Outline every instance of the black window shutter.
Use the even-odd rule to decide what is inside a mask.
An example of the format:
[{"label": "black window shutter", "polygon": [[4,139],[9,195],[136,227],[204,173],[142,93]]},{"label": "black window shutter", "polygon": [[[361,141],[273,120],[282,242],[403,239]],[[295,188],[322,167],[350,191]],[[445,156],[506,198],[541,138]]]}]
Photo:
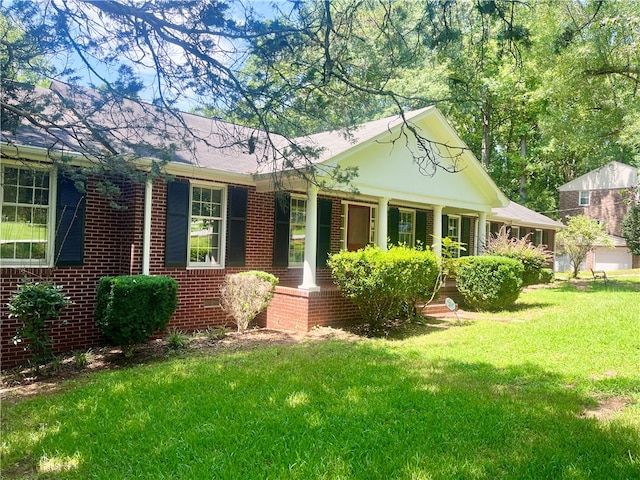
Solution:
[{"label": "black window shutter", "polygon": [[416,211],[416,224],[415,233],[416,244],[420,243],[423,248],[427,249],[427,215],[425,211]]},{"label": "black window shutter", "polygon": [[327,267],[327,261],[331,248],[331,233],[332,211],[332,200],[330,199],[318,198],[317,223],[317,253],[316,257],[317,267]]},{"label": "black window shutter", "polygon": [[471,247],[471,219],[468,217],[462,217],[461,240],[461,242],[465,244],[464,246],[465,250],[462,250],[460,253],[461,256],[469,256]]},{"label": "black window shutter", "polygon": [[186,267],[187,263],[190,207],[189,203],[190,193],[190,185],[188,181],[180,180],[177,179],[167,184],[167,200],[166,223],[165,246],[165,267]]},{"label": "black window shutter", "polygon": [[392,207],[388,209],[388,236],[390,245],[397,245],[399,242],[399,224],[400,220],[399,209],[396,207]]},{"label": "black window shutter", "polygon": [[290,216],[290,194],[282,193],[275,196],[275,217],[274,232],[273,255],[273,267],[287,267],[289,255],[289,238]]},{"label": "black window shutter", "polygon": [[442,237],[443,239],[448,237],[449,235],[448,215],[442,215]]},{"label": "black window shutter", "polygon": [[59,176],[57,187],[56,220],[55,257],[55,265],[60,266],[83,266],[84,248],[85,194],[77,190],[72,180]]},{"label": "black window shutter", "polygon": [[247,213],[248,191],[246,188],[238,187],[228,187],[228,194],[227,239],[227,259],[226,264],[230,267],[243,267],[246,263],[246,233]]}]

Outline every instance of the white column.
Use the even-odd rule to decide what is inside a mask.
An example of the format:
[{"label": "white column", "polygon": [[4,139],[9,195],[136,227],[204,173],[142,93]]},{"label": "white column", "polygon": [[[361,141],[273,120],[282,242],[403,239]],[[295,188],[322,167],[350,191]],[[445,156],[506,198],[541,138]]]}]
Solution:
[{"label": "white column", "polygon": [[143,224],[143,245],[142,268],[142,272],[145,276],[150,274],[151,239],[151,227],[153,182],[149,179],[145,185],[144,217]]},{"label": "white column", "polygon": [[442,213],[443,207],[438,205],[433,207],[433,241],[432,245],[433,249],[437,256],[442,256]]},{"label": "white column", "polygon": [[486,239],[486,230],[487,220],[485,212],[480,212],[478,220],[478,236],[477,255],[481,255],[484,250]]},{"label": "white column", "polygon": [[377,244],[379,248],[383,251],[387,251],[388,227],[388,210],[389,198],[381,197],[378,201],[378,218],[376,219],[377,223]]},{"label": "white column", "polygon": [[316,291],[321,289],[316,283],[316,266],[317,244],[317,199],[318,187],[310,182],[307,188],[305,236],[304,262],[303,273],[303,282],[299,287],[300,289]]}]

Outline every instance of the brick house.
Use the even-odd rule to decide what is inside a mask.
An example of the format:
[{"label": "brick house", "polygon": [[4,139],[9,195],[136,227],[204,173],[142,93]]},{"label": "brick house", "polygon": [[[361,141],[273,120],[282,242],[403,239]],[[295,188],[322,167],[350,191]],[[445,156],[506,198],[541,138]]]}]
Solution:
[{"label": "brick house", "polygon": [[[169,275],[179,282],[179,305],[169,327],[188,332],[230,322],[219,306],[219,289],[226,275],[248,269],[267,270],[281,279],[273,301],[258,323],[269,328],[307,330],[316,325],[339,325],[354,321],[358,314],[331,283],[326,254],[374,243],[385,249],[389,242],[430,245],[439,253],[441,237],[450,236],[468,245],[466,254],[479,254],[496,209],[508,207],[509,203],[468,148],[456,149],[453,157],[442,156],[439,161],[447,168],[456,162],[456,174],[439,169],[430,175],[420,174],[415,162],[424,152],[398,116],[363,124],[346,136],[338,132],[323,132],[300,141],[321,148],[314,165],[317,173],[337,167],[359,169],[350,189],[332,183],[311,182],[272,163],[268,169],[258,162],[255,150],[239,142],[219,143],[229,130],[248,139],[261,138],[258,131],[191,114],[181,114],[181,120],[198,132],[208,132],[209,142],[196,143],[194,151],[178,151],[164,169],[172,178],[171,182],[121,183],[123,209],[114,209],[98,192],[95,178],[89,178],[83,192],[52,163],[56,156],[66,155],[71,165],[81,166],[87,158],[51,148],[48,136],[24,126],[15,136],[4,135],[0,144],[2,217],[0,303],[4,306],[23,278],[46,279],[62,286],[75,303],[65,310],[52,332],[55,352],[67,352],[105,343],[93,319],[96,286],[101,276],[136,274]],[[445,145],[465,145],[435,106],[404,114],[408,124],[446,149]],[[26,360],[26,352],[11,342],[19,323],[2,310],[1,357],[3,369]],[[513,221],[498,214],[495,221]],[[274,185],[274,173],[278,173],[279,185]]]},{"label": "brick house", "polygon": [[[638,168],[615,161],[613,161],[573,180],[559,187],[559,205],[562,221],[566,223],[568,216],[585,215],[602,223],[614,244],[614,248],[602,247],[596,247],[588,256],[583,269],[614,270],[640,268],[640,256],[635,256],[631,254],[622,235],[622,221],[629,208],[629,204],[625,202],[625,197],[631,189],[637,186],[639,179]],[[561,256],[557,262],[562,270],[566,269]]]}]

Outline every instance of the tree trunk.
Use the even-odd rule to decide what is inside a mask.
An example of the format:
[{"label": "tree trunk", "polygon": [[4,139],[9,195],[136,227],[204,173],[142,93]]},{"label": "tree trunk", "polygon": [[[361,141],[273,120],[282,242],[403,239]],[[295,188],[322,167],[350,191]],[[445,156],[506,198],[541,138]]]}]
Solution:
[{"label": "tree trunk", "polygon": [[522,158],[522,171],[519,184],[519,189],[520,203],[524,204],[526,200],[526,183],[527,179],[525,171],[526,165],[527,147],[526,138],[523,134],[520,138],[520,154]]},{"label": "tree trunk", "polygon": [[490,160],[491,148],[491,116],[492,112],[491,105],[489,101],[485,101],[482,110],[482,124],[483,132],[482,136],[481,157],[481,161],[484,166],[488,168]]}]

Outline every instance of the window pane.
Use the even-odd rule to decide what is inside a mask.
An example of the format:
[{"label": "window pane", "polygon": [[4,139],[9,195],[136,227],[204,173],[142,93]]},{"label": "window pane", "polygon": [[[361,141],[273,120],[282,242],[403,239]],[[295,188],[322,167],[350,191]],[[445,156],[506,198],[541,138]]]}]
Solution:
[{"label": "window pane", "polygon": [[49,172],[43,171],[35,171],[34,174],[34,185],[39,188],[46,190],[50,189],[49,188]]},{"label": "window pane", "polygon": [[3,181],[5,186],[9,185],[10,186],[18,186],[18,168],[10,167],[4,167]]},{"label": "window pane", "polygon": [[3,201],[8,202],[12,202],[12,203],[17,201],[17,194],[18,190],[16,186],[12,185],[6,185],[5,183],[3,191]]},{"label": "window pane", "polygon": [[20,186],[18,190],[18,203],[27,204],[29,204],[33,202],[33,189],[30,187]]},{"label": "window pane", "polygon": [[[2,209],[2,222],[15,222],[16,220],[16,207],[12,206],[8,206],[4,205]],[[4,234],[2,238],[5,238]]]}]

